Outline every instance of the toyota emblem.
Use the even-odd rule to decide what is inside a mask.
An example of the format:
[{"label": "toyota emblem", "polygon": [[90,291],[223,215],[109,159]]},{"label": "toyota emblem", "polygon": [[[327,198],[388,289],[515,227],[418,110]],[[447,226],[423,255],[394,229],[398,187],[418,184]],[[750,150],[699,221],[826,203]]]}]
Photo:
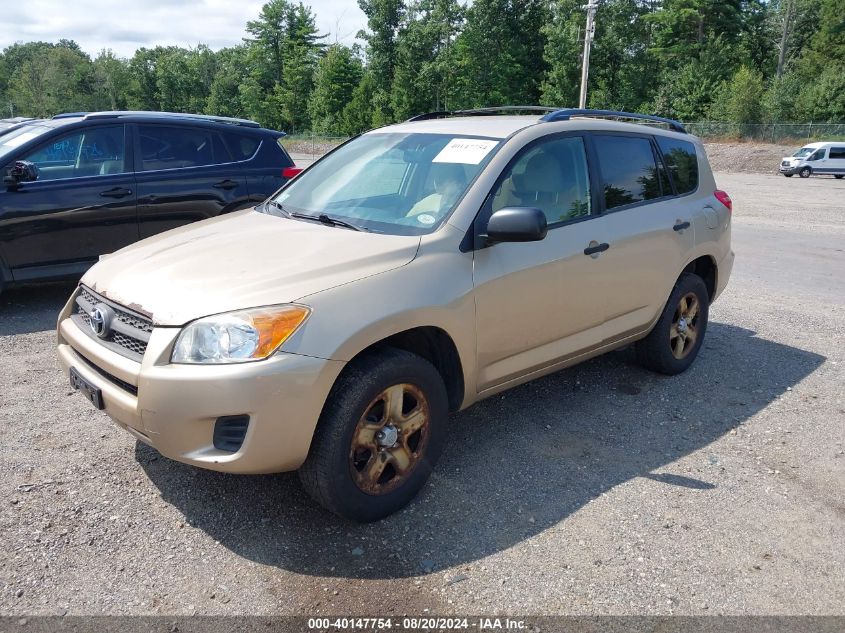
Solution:
[{"label": "toyota emblem", "polygon": [[93,332],[100,338],[107,338],[111,331],[112,310],[107,306],[103,304],[97,304],[89,314],[90,320],[90,326]]}]

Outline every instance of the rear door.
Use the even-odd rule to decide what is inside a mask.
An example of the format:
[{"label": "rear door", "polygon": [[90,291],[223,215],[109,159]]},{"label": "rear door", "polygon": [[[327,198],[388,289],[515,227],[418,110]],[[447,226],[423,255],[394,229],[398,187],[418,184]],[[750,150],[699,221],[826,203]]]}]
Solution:
[{"label": "rear door", "polygon": [[694,245],[694,217],[702,205],[695,196],[675,197],[665,166],[650,135],[619,133],[594,133],[592,137],[601,176],[609,246],[605,260],[615,273],[611,275],[604,290],[606,314],[605,338],[614,339],[635,333],[651,322],[664,305],[687,256]]},{"label": "rear door", "polygon": [[136,144],[136,176],[138,192],[138,219],[140,236],[144,238],[179,226],[249,206],[249,196],[243,171],[233,159],[219,132],[212,127],[148,123],[134,125]]},{"label": "rear door", "polygon": [[[98,256],[115,251],[138,240],[135,185],[125,125],[90,126],[54,136],[32,150],[15,156],[13,160],[25,160],[35,163],[39,169],[38,181],[22,183],[17,189],[0,188],[0,208],[4,209],[0,222],[0,240],[4,254],[16,280],[80,273],[97,260]],[[52,267],[53,273],[43,267]]]}]

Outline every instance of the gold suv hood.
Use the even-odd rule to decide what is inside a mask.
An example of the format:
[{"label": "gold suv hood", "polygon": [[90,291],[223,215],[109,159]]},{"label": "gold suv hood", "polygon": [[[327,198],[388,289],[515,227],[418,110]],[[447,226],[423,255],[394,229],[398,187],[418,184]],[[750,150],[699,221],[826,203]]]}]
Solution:
[{"label": "gold suv hood", "polygon": [[118,303],[152,316],[155,324],[177,326],[203,316],[252,307],[290,302],[311,294],[405,265],[415,257],[420,241],[418,236],[395,236],[362,232],[273,216],[249,210],[186,226],[142,241],[103,258],[83,278],[82,283]]}]

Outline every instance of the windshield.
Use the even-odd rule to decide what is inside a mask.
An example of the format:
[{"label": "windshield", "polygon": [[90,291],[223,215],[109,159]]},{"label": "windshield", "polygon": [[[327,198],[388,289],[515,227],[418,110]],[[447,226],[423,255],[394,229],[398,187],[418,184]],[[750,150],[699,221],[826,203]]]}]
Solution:
[{"label": "windshield", "polygon": [[808,156],[813,152],[815,148],[811,147],[804,147],[795,152],[792,157],[802,158]]},{"label": "windshield", "polygon": [[25,125],[0,136],[0,163],[17,148],[27,142],[53,129],[47,126],[33,125]]},{"label": "windshield", "polygon": [[[490,159],[500,141],[496,139],[435,134],[374,133],[362,136],[349,142],[308,169],[289,184],[274,200],[288,213],[303,214],[316,217],[323,214],[371,231],[395,234],[416,235],[432,232],[450,214],[473,180]],[[280,213],[274,206],[268,204],[266,212]]]}]

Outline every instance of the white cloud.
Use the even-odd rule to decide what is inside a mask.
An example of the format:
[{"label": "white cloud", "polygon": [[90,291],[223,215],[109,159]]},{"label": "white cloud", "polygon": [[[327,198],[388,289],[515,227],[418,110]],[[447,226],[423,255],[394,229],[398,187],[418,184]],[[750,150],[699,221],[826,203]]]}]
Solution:
[{"label": "white cloud", "polygon": [[[130,57],[137,48],[164,45],[194,46],[206,44],[215,50],[240,43],[245,35],[246,22],[259,16],[264,0],[153,0],[118,2],[102,0],[25,0],[20,2],[10,2],[3,7],[0,19],[0,49],[21,41],[56,41],[60,39],[74,39],[88,54],[95,55],[105,47],[124,57]],[[328,33],[327,42],[353,43],[356,33],[366,26],[366,19],[354,0],[314,0],[305,3],[311,5],[321,33]]]}]

